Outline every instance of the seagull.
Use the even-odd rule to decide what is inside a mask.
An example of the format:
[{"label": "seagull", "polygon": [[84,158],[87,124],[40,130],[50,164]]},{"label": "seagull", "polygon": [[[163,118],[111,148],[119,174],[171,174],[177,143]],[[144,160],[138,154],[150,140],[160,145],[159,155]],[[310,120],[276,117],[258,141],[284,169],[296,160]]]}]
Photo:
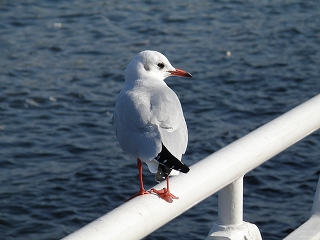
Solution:
[{"label": "seagull", "polygon": [[[176,175],[180,172],[185,173],[189,172],[189,167],[181,162],[182,155],[186,150],[188,139],[188,132],[180,101],[175,92],[166,85],[164,79],[171,76],[192,77],[191,74],[183,70],[173,67],[169,61],[164,55],[156,51],[146,50],[141,52],[132,59],[125,71],[125,83],[117,98],[113,119],[113,125],[116,137],[125,153],[137,158],[137,165],[139,173],[140,190],[128,200],[140,195],[154,193],[169,203],[178,198],[169,191],[169,175]],[[158,183],[166,179],[167,187],[160,190],[153,189],[146,191],[143,184],[142,173],[142,162],[146,163],[150,172],[155,174],[155,179]]]}]

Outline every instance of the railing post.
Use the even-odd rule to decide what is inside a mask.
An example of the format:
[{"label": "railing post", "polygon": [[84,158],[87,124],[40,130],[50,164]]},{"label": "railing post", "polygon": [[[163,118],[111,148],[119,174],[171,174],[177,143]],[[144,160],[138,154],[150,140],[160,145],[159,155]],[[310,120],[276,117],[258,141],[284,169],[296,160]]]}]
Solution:
[{"label": "railing post", "polygon": [[319,176],[316,192],[315,194],[313,203],[311,212],[311,216],[318,215],[316,216],[320,217],[320,176]]},{"label": "railing post", "polygon": [[282,240],[287,240],[308,239],[308,240],[315,239],[320,239],[320,175],[319,177],[316,192],[315,194],[310,217],[307,221],[294,231]]},{"label": "railing post", "polygon": [[243,177],[240,177],[240,178],[236,180],[219,191],[218,202],[218,223],[221,225],[232,225],[241,224],[243,220]]},{"label": "railing post", "polygon": [[208,236],[205,240],[228,240],[226,239],[235,240],[241,239],[262,240],[259,230],[256,225],[249,223],[243,221],[243,177],[241,177],[236,180],[219,191],[218,208],[218,222],[214,222]]}]

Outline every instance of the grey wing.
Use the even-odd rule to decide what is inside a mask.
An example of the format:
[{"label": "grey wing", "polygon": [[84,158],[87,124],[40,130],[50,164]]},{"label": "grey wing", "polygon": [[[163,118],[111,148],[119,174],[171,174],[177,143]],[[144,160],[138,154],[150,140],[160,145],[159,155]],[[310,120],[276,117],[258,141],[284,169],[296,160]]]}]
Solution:
[{"label": "grey wing", "polygon": [[158,127],[150,122],[152,114],[150,111],[150,101],[147,96],[140,94],[133,95],[122,91],[119,95],[116,105],[114,115],[114,130],[117,138],[123,150],[130,155],[137,157],[146,162],[154,159],[161,150],[161,144],[160,133]]},{"label": "grey wing", "polygon": [[151,105],[153,110],[153,114],[154,118],[152,122],[156,121],[161,135],[161,141],[171,153],[177,158],[181,160],[182,154],[184,154],[186,150],[188,139],[188,134],[187,127],[180,102],[176,94],[170,88],[166,88],[162,95],[157,95],[151,99]]}]

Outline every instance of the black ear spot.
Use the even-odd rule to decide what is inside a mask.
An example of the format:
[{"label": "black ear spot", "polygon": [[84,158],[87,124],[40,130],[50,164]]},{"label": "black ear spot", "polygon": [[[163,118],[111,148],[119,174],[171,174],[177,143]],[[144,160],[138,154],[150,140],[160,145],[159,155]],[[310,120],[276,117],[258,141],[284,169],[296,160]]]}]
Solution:
[{"label": "black ear spot", "polygon": [[164,68],[165,64],[164,66],[164,63],[160,62],[162,63],[158,63],[157,65],[160,69]]},{"label": "black ear spot", "polygon": [[150,69],[150,67],[146,64],[144,64],[144,69],[147,71],[151,70]]}]

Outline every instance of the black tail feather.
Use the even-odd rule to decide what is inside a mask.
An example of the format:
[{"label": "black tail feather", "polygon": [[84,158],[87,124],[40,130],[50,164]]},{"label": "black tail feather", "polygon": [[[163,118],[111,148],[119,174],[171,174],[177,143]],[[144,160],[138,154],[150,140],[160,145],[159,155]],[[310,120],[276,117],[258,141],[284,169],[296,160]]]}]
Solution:
[{"label": "black tail feather", "polygon": [[178,159],[171,154],[166,147],[162,144],[162,150],[155,159],[159,162],[159,165],[158,170],[156,176],[156,181],[160,182],[161,181],[165,179],[170,173],[172,169],[185,173],[189,172],[189,167],[184,164]]},{"label": "black tail feather", "polygon": [[155,180],[158,182],[164,181],[169,174],[171,173],[172,169],[169,168],[163,165],[159,164],[157,172],[155,176]]}]

